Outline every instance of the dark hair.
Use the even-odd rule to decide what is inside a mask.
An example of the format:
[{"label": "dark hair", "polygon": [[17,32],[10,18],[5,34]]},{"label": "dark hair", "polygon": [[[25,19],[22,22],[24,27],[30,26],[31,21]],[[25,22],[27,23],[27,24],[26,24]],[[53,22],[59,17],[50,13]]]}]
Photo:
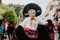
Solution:
[{"label": "dark hair", "polygon": [[48,24],[49,25],[53,26],[54,24],[53,25],[52,20],[48,19],[50,20],[47,20]]},{"label": "dark hair", "polygon": [[48,19],[47,21],[48,23],[52,23],[52,20]]},{"label": "dark hair", "polygon": [[0,27],[2,24],[3,20],[0,20]]}]

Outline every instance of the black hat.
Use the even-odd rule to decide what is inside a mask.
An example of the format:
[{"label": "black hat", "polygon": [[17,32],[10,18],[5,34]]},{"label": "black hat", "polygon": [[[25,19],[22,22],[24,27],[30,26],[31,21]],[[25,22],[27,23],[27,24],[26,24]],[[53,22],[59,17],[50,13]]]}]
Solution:
[{"label": "black hat", "polygon": [[31,4],[28,4],[24,7],[23,12],[24,17],[29,17],[28,12],[30,9],[34,9],[36,12],[36,16],[39,16],[42,12],[42,11],[41,7],[34,3],[29,3]]}]

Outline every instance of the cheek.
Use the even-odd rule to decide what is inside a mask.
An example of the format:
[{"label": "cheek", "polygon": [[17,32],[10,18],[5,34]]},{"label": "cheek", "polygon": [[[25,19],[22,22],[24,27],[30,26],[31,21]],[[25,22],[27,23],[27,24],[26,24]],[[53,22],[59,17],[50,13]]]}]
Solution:
[{"label": "cheek", "polygon": [[34,15],[36,15],[35,13]]},{"label": "cheek", "polygon": [[29,16],[32,16],[32,14],[29,14]]},{"label": "cheek", "polygon": [[31,14],[28,15],[31,16]]}]

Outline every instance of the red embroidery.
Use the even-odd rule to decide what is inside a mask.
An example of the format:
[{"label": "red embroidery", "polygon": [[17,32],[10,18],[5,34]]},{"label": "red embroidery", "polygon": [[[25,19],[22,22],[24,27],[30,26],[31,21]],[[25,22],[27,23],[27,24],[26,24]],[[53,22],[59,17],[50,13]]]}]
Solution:
[{"label": "red embroidery", "polygon": [[24,28],[25,34],[30,38],[38,38],[38,34],[37,31],[29,28]]},{"label": "red embroidery", "polygon": [[54,34],[51,32],[49,35],[51,40],[54,40]]}]

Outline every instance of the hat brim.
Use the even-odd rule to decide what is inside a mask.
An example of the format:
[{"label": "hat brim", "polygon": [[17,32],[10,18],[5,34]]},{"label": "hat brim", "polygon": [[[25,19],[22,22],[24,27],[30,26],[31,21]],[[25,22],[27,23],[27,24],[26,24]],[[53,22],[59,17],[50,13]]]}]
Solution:
[{"label": "hat brim", "polygon": [[41,7],[34,3],[29,3],[31,4],[28,4],[24,7],[23,12],[24,17],[29,17],[28,12],[31,8],[32,9],[36,10],[36,16],[39,16],[42,12],[42,11]]}]

